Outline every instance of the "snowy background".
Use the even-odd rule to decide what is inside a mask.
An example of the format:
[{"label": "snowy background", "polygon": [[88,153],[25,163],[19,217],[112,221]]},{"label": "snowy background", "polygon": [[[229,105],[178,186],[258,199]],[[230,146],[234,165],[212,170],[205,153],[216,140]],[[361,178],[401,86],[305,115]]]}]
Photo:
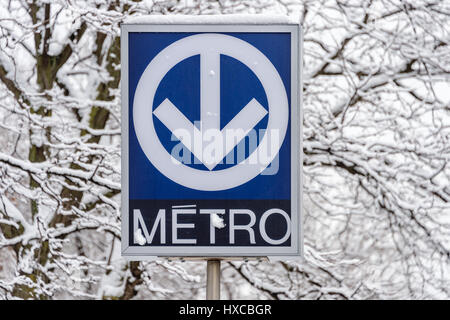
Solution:
[{"label": "snowy background", "polygon": [[450,0],[394,0],[198,0],[141,1],[91,0],[0,0],[0,299],[203,299],[205,295],[205,262],[158,261],[154,262],[128,262],[120,257],[120,25],[127,17],[140,15],[283,14],[299,18],[304,28],[304,201],[305,261],[236,261],[222,263],[222,298],[232,299],[450,299]]}]

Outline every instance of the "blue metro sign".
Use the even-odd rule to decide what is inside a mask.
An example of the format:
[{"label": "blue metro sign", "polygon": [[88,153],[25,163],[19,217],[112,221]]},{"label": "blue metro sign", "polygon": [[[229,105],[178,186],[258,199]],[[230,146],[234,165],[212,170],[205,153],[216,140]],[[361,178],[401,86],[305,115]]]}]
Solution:
[{"label": "blue metro sign", "polygon": [[300,179],[301,152],[300,117],[300,30],[299,24],[269,25],[184,25],[124,24],[122,28],[122,61],[123,149],[122,158],[123,186],[122,195],[123,223],[122,254],[138,258],[147,256],[299,256],[302,249],[300,215],[301,184]]}]

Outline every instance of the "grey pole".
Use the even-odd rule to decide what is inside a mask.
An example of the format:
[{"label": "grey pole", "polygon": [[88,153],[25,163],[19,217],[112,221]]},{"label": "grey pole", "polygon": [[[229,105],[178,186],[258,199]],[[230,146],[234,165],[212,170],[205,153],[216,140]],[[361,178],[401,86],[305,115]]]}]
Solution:
[{"label": "grey pole", "polygon": [[220,260],[208,260],[207,263],[207,276],[206,295],[206,299],[209,300],[220,300]]}]

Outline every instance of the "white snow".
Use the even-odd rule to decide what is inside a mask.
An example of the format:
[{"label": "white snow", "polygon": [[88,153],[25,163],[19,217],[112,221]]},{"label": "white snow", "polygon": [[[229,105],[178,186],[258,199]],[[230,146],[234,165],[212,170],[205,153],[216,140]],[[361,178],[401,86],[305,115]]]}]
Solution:
[{"label": "white snow", "polygon": [[[2,212],[17,222],[20,222],[26,231],[30,231],[32,227],[26,220],[22,213],[7,197],[0,194],[0,212]],[[26,232],[23,234],[25,235]]]},{"label": "white snow", "polygon": [[220,217],[215,213],[211,215],[211,219],[212,225],[216,228],[221,229],[225,227],[224,220],[224,219]]},{"label": "white snow", "polygon": [[[50,20],[44,22],[44,0],[36,4],[38,22],[34,24],[27,12],[31,5],[26,1],[0,1],[0,63],[6,72],[0,83],[0,224],[14,232],[0,233],[0,299],[17,299],[15,287],[30,288],[35,295],[55,299],[77,299],[82,298],[117,299],[137,280],[135,299],[203,299],[204,264],[195,261],[160,259],[139,262],[139,277],[121,255],[120,234],[121,200],[121,106],[120,87],[110,69],[119,70],[120,64],[108,64],[118,53],[119,23],[125,22],[143,30],[151,30],[153,25],[182,28],[195,24],[218,30],[242,30],[241,25],[260,32],[269,25],[297,27],[300,20],[304,27],[302,80],[304,84],[302,101],[304,149],[303,183],[304,233],[304,261],[293,261],[284,257],[232,262],[223,271],[225,299],[267,299],[275,296],[281,299],[449,299],[450,266],[448,256],[450,241],[450,165],[448,104],[450,100],[448,27],[444,1],[439,2],[430,10],[418,4],[412,15],[386,0],[375,0],[371,6],[358,7],[344,1],[234,0],[204,1],[145,0],[133,3],[131,9],[124,12],[122,6],[110,7],[89,1],[51,2]],[[73,52],[56,74],[62,85],[53,82],[53,89],[42,91],[36,80],[36,51],[42,53],[46,27],[50,27],[48,55],[57,56],[68,44]],[[106,125],[96,129],[89,123],[93,106],[102,107],[110,113]],[[46,161],[37,163],[29,160],[30,144],[49,147]],[[224,214],[206,217],[209,229],[225,231]],[[4,85],[5,76],[24,92],[20,100]],[[131,234],[137,246],[148,245],[142,228]],[[79,41],[69,39],[84,21],[88,27]],[[82,203],[72,203],[64,190],[80,191]],[[106,85],[112,100],[104,101],[98,91],[99,85]],[[52,112],[48,118],[31,111],[42,107]],[[207,77],[218,77],[220,70],[209,67]],[[34,44],[33,32],[42,34],[40,43]],[[248,13],[244,15],[213,16],[218,13]],[[92,135],[101,137],[100,143],[90,143]],[[30,177],[34,177],[39,186],[30,186]],[[261,13],[286,14],[267,16]],[[145,14],[153,16],[124,17]]]},{"label": "white snow", "polygon": [[284,24],[300,24],[300,18],[296,16],[281,15],[253,14],[229,14],[227,15],[150,15],[135,17],[129,17],[124,20],[124,24],[207,24],[220,25],[251,24],[258,25],[261,24],[267,25]]},{"label": "white snow", "polygon": [[146,244],[146,240],[142,233],[142,231],[139,227],[135,232],[134,234],[134,238],[137,243],[142,246]]}]

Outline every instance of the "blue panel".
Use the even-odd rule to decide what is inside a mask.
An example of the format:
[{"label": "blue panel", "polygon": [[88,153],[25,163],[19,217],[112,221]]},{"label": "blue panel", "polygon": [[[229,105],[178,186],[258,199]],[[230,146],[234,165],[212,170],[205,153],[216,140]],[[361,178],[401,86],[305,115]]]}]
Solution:
[{"label": "blue panel", "polygon": [[[273,175],[260,175],[247,183],[229,190],[219,191],[199,191],[181,186],[162,175],[149,161],[140,147],[134,131],[132,110],[135,90],[141,76],[148,64],[159,52],[172,43],[195,33],[145,33],[131,32],[129,36],[129,170],[129,198],[134,200],[147,199],[270,199],[288,200],[291,198],[290,145],[290,122],[287,134],[279,153],[279,171]],[[265,108],[268,108],[266,95],[260,82],[250,69],[235,59],[221,54],[220,66],[221,70],[221,127],[225,126],[253,97]],[[155,96],[153,109],[157,107],[165,98],[169,98],[191,122],[200,120],[200,57],[197,55],[180,62],[162,79]],[[279,73],[285,86],[290,108],[291,66],[290,58],[291,52],[291,35],[287,33],[225,33],[250,43],[268,57]],[[156,131],[161,142],[169,152],[179,141],[171,141],[171,133],[157,118],[153,117]],[[263,130],[267,125],[267,116],[254,128]],[[202,164],[190,164],[194,169],[207,170]],[[227,164],[220,164],[213,170],[219,170],[232,166]],[[247,149],[247,154],[252,151]]]}]

